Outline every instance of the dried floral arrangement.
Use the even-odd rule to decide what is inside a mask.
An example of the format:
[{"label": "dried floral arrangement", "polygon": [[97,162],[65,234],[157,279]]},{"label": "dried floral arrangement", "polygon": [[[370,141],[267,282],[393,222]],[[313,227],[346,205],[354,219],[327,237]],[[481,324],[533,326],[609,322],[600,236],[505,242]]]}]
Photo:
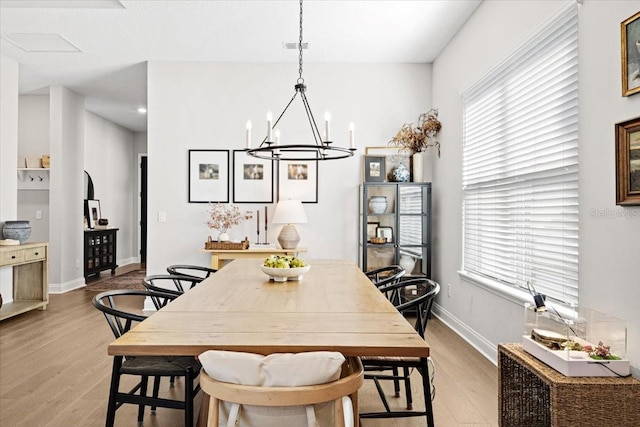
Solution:
[{"label": "dried floral arrangement", "polygon": [[440,144],[436,137],[441,129],[441,123],[438,118],[438,109],[432,109],[420,115],[417,125],[411,124],[404,124],[399,130],[389,143],[390,145],[400,147],[411,152],[411,154],[424,151],[429,147],[436,147],[438,152],[438,157],[440,157]]},{"label": "dried floral arrangement", "polygon": [[206,223],[209,228],[217,230],[221,233],[226,233],[228,229],[239,224],[244,220],[251,219],[252,217],[252,211],[246,211],[243,215],[237,205],[232,204],[228,205],[224,205],[220,203],[213,205],[209,205],[208,213],[210,218]]}]

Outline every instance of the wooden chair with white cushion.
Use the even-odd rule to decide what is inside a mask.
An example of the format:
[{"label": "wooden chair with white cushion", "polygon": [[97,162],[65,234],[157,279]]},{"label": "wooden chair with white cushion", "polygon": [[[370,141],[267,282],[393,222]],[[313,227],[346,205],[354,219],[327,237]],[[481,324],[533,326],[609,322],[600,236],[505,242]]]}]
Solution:
[{"label": "wooden chair with white cushion", "polygon": [[239,426],[279,427],[285,425],[289,427],[303,427],[354,426],[357,413],[357,393],[363,382],[363,368],[358,358],[345,359],[342,354],[334,352],[279,353],[266,356],[248,353],[210,350],[201,354],[199,359],[203,367],[200,378],[200,384],[203,391],[210,396],[209,404],[208,427]]}]

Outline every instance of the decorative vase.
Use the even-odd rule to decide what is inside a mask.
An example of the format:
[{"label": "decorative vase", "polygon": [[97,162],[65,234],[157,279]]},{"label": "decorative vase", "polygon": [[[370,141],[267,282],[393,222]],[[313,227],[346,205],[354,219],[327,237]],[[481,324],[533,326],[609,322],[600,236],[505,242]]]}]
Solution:
[{"label": "decorative vase", "polygon": [[411,158],[412,162],[412,182],[432,182],[432,174],[433,150],[427,150],[428,151],[418,152],[414,153]]},{"label": "decorative vase", "polygon": [[411,161],[412,159],[412,182],[423,182],[424,166],[424,152],[417,152],[412,155]]},{"label": "decorative vase", "polygon": [[410,172],[408,168],[404,164],[400,163],[392,169],[390,178],[394,182],[408,182],[410,178]]},{"label": "decorative vase", "polygon": [[399,265],[405,269],[406,270],[406,274],[411,274],[415,266],[416,260],[415,258],[409,255],[401,255],[399,262]]},{"label": "decorative vase", "polygon": [[18,220],[16,221],[6,221],[3,228],[3,235],[5,239],[9,239],[18,240],[22,244],[28,240],[31,234],[31,227],[28,220]]},{"label": "decorative vase", "polygon": [[230,238],[228,233],[224,232],[225,233],[219,233],[218,236],[218,242],[226,242],[230,241]]},{"label": "decorative vase", "polygon": [[369,199],[369,207],[370,213],[375,214],[384,214],[388,206],[388,204],[386,196],[374,196]]}]

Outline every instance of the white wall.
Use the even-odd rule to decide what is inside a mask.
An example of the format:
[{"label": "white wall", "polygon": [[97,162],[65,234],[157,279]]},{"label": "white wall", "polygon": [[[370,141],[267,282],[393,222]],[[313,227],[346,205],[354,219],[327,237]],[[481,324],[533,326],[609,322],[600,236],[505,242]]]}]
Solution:
[{"label": "white wall", "polygon": [[[269,110],[278,116],[294,92],[297,70],[296,64],[248,64],[168,63],[150,62],[148,66],[148,83],[149,227],[147,271],[151,274],[162,273],[168,264],[185,262],[207,265],[210,258],[196,250],[203,247],[209,231],[205,224],[207,204],[188,203],[188,149],[243,149],[245,139],[245,122],[250,119],[253,123],[254,144],[266,134],[265,114]],[[310,64],[305,66],[305,79],[308,86],[307,95],[316,119],[322,121],[325,110],[332,112],[332,132],[335,140],[345,147],[348,143],[348,123],[354,121],[356,128],[357,155],[347,160],[323,162],[319,165],[318,204],[304,204],[309,223],[296,226],[301,236],[300,246],[308,247],[306,258],[345,258],[357,261],[358,186],[361,181],[361,158],[365,146],[384,146],[403,123],[413,121],[430,107],[431,66],[426,64]],[[289,120],[281,127],[283,143],[291,143],[298,136],[309,142],[311,136],[306,124]],[[246,236],[255,241],[255,222],[251,221],[231,230],[231,238],[240,239]],[[280,227],[270,225],[269,240],[275,243]],[[264,205],[245,204],[240,209],[264,209]],[[158,211],[166,212],[166,223],[157,223]],[[271,218],[275,204],[268,207]]]},{"label": "white wall", "polygon": [[85,112],[85,143],[84,168],[92,177],[95,193],[94,198],[100,201],[101,216],[109,220],[109,226],[119,228],[117,236],[117,264],[124,265],[137,261],[136,249],[136,227],[133,219],[135,213],[132,198],[135,191],[137,179],[134,170],[135,163],[134,138],[134,133],[90,112]]},{"label": "white wall", "polygon": [[[620,22],[637,12],[637,3],[622,1],[586,1],[579,7],[580,149],[580,305],[627,319],[628,333],[628,354],[635,376],[640,375],[640,311],[637,306],[639,300],[640,212],[638,207],[619,208],[615,204],[614,123],[640,115],[640,96],[621,98],[620,77]],[[435,311],[486,355],[495,360],[497,343],[518,342],[523,331],[523,310],[520,303],[462,280],[458,274],[462,264],[462,240],[461,227],[462,109],[461,94],[565,6],[567,1],[485,1],[433,64],[433,105],[440,109],[442,156],[435,164],[434,193],[435,226],[434,277],[444,286],[451,285],[451,297],[444,292],[439,297]]]},{"label": "white wall", "polygon": [[49,286],[51,292],[64,292],[84,285],[82,264],[83,250],[83,200],[84,174],[83,169],[84,147],[84,97],[62,86],[51,86],[50,91],[50,147],[51,151],[50,208],[50,217]]},{"label": "white wall", "polygon": [[[18,63],[0,54],[0,226],[4,226],[4,221],[17,220],[17,175],[16,170],[17,166],[18,140]],[[3,296],[3,300],[7,302],[12,301],[12,284],[13,276],[11,267],[0,268],[0,292]]]},{"label": "white wall", "polygon": [[[50,114],[49,107],[50,100],[48,95],[21,95],[19,99],[18,122],[18,157],[40,157],[45,154],[50,154],[49,136],[50,132],[49,125]],[[49,222],[50,218],[49,203],[49,174],[43,172],[42,177],[47,181],[45,185],[46,189],[19,189],[17,194],[18,200],[18,218],[30,221],[31,229],[30,241],[49,242]],[[42,214],[39,220],[36,215],[38,210]],[[33,187],[33,183],[27,182],[26,187]]]}]

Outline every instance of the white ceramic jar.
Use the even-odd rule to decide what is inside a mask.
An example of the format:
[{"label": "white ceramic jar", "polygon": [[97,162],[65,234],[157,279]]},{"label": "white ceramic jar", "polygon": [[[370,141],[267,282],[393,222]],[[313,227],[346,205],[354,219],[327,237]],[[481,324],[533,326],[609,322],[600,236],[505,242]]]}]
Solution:
[{"label": "white ceramic jar", "polygon": [[369,200],[369,210],[371,214],[385,214],[388,204],[386,196],[372,196]]}]

